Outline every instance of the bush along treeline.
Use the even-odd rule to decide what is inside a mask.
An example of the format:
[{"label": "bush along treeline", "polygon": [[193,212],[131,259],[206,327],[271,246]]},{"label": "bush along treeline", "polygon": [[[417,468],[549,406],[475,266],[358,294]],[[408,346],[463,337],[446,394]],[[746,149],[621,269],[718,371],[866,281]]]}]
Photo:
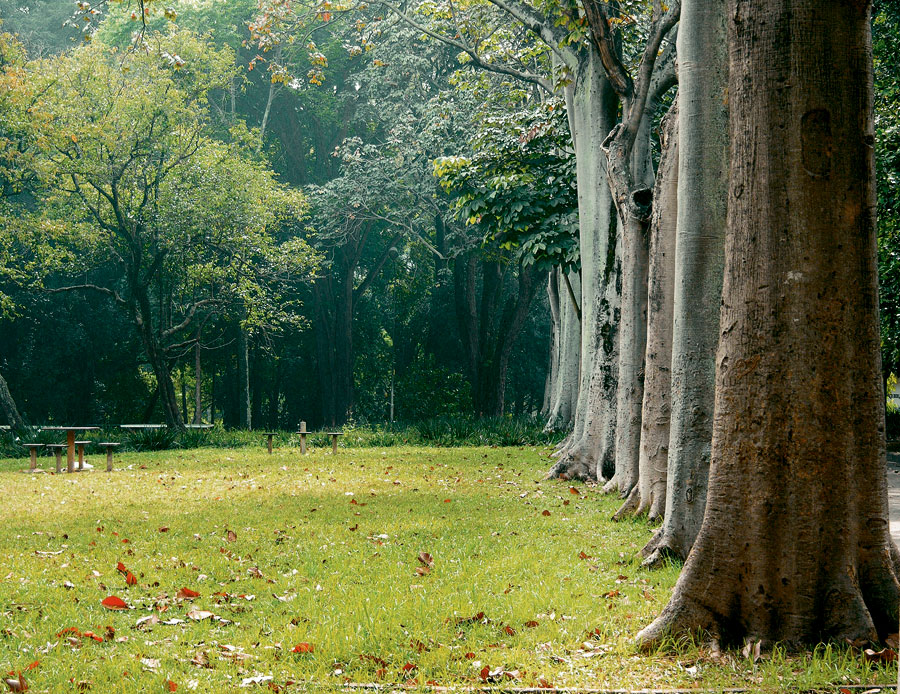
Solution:
[{"label": "bush along treeline", "polygon": [[[347,424],[339,441],[339,448],[385,448],[403,446],[461,447],[466,446],[549,446],[557,444],[563,437],[563,432],[547,431],[540,416],[507,416],[478,418],[462,415],[448,415],[421,420],[417,423],[375,426]],[[228,429],[220,425],[207,429],[153,429],[124,432],[114,427],[93,432],[84,432],[83,440],[92,442],[111,441],[120,442],[119,452],[157,451],[206,447],[225,448],[264,447],[267,437],[258,432],[238,429]],[[19,432],[0,432],[0,458],[21,458],[25,452],[24,443],[61,443],[60,433],[29,427]],[[295,430],[274,431],[273,444],[275,448],[300,448],[300,437]],[[307,445],[313,448],[331,449],[332,439],[327,430],[315,430],[307,435]],[[87,457],[102,454],[89,445],[86,450]]]}]

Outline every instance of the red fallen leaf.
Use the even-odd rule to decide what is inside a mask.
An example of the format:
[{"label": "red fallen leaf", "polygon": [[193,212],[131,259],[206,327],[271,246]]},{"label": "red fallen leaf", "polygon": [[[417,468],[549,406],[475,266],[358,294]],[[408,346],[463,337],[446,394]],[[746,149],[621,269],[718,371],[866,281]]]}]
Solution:
[{"label": "red fallen leaf", "polygon": [[226,537],[227,541],[231,542],[235,542],[237,538],[237,536],[235,532],[231,530],[227,530]]},{"label": "red fallen leaf", "polygon": [[120,561],[119,560],[116,567],[119,572],[123,574],[127,572],[127,570],[124,564]]},{"label": "red fallen leaf", "polygon": [[172,692],[173,692],[177,691],[178,687],[178,686],[174,681],[168,680],[166,683],[166,687],[167,691]]},{"label": "red fallen leaf", "polygon": [[420,566],[415,568],[415,573],[420,576],[424,576],[430,573],[430,571],[429,567],[425,566]]},{"label": "red fallen leaf", "polygon": [[352,505],[358,505],[358,503],[355,499],[351,499],[349,503]]},{"label": "red fallen leaf", "polygon": [[444,503],[451,503],[451,499],[446,499],[445,498]]},{"label": "red fallen leaf", "polygon": [[475,659],[476,656],[474,652],[468,652],[463,656],[467,659],[471,659],[469,660]]},{"label": "red fallen leaf", "polygon": [[592,630],[590,630],[586,632],[588,637],[601,637],[602,635],[601,629],[598,627],[596,627]]},{"label": "red fallen leaf", "polygon": [[89,638],[94,640],[98,642],[103,642],[104,638],[96,634],[91,631],[86,631],[82,633],[82,638]]},{"label": "red fallen leaf", "polygon": [[352,532],[357,530],[358,528],[358,523],[353,526],[348,528],[348,530]]},{"label": "red fallen leaf", "polygon": [[587,554],[583,551],[581,551],[578,556],[579,559],[584,560],[590,559],[593,558],[592,556]]},{"label": "red fallen leaf", "polygon": [[372,655],[362,654],[358,657],[362,660],[368,660],[377,664],[383,667],[386,667],[387,663],[386,661],[379,657]]},{"label": "red fallen leaf", "polygon": [[375,673],[377,678],[381,679],[385,677],[387,673],[385,668],[379,668]]},{"label": "red fallen leaf", "polygon": [[540,678],[538,683],[538,687],[542,689],[550,689],[554,688],[554,686],[544,678]]},{"label": "red fallen leaf", "polygon": [[299,654],[314,653],[314,645],[306,642],[302,642],[294,646],[292,650],[293,653],[301,653]]},{"label": "red fallen leaf", "polygon": [[425,684],[429,686],[439,686],[437,681],[435,680],[426,680]]},{"label": "red fallen leaf", "polygon": [[617,590],[612,590],[604,594],[604,597],[608,599],[612,599],[619,596],[620,592]]},{"label": "red fallen leaf", "polygon": [[411,672],[411,671],[416,669],[417,665],[407,662],[407,664],[406,662],[402,668],[401,668],[403,672]]},{"label": "red fallen leaf", "polygon": [[132,572],[128,571],[125,578],[127,585],[136,585],[138,581]]},{"label": "red fallen leaf", "polygon": [[551,514],[551,512],[550,511],[545,509],[545,510],[542,511],[542,515],[545,516],[550,516]]},{"label": "red fallen leaf", "polygon": [[163,526],[158,529],[160,533],[164,533],[169,531],[169,527],[165,526]]},{"label": "red fallen leaf", "polygon": [[417,557],[418,561],[426,567],[431,568],[434,566],[434,561],[433,556],[426,552],[420,552]]},{"label": "red fallen leaf", "polygon": [[73,627],[67,627],[56,634],[57,637],[60,637],[68,633],[73,633],[78,636],[82,636],[80,632],[77,628]]},{"label": "red fallen leaf", "polygon": [[183,600],[188,599],[188,600],[196,598],[200,596],[200,593],[184,587],[179,589],[176,595],[177,598]]},{"label": "red fallen leaf", "polygon": [[131,541],[127,538],[124,538],[120,541],[124,544],[126,544],[130,542]]},{"label": "red fallen leaf", "polygon": [[524,627],[533,628],[539,626],[539,622],[535,620],[530,620],[524,623]]},{"label": "red fallen leaf", "polygon": [[569,490],[570,493],[575,495],[579,495],[579,491],[574,487],[570,487]]},{"label": "red fallen leaf", "polygon": [[24,668],[23,672],[31,670],[36,668],[40,666],[40,660],[36,660]]},{"label": "red fallen leaf", "polygon": [[409,679],[404,682],[404,686],[409,687],[414,687],[418,686],[419,683],[417,678],[412,678],[410,679]]},{"label": "red fallen leaf", "polygon": [[570,505],[570,501],[568,500],[564,500],[563,503],[564,506],[566,506]]},{"label": "red fallen leaf", "polygon": [[113,595],[106,598],[101,601],[101,604],[108,609],[115,610],[123,610],[128,609],[128,605],[125,601],[118,597]]},{"label": "red fallen leaf", "polygon": [[869,648],[864,650],[864,654],[866,662],[874,662],[889,663],[897,661],[898,657],[897,652],[890,648],[885,648],[879,651],[878,651]]},{"label": "red fallen leaf", "polygon": [[511,626],[507,625],[502,628],[503,632],[510,636],[514,636],[516,633],[514,629]]},{"label": "red fallen leaf", "polygon": [[484,666],[479,672],[479,676],[482,681],[486,682],[490,674],[490,669],[488,666]]}]

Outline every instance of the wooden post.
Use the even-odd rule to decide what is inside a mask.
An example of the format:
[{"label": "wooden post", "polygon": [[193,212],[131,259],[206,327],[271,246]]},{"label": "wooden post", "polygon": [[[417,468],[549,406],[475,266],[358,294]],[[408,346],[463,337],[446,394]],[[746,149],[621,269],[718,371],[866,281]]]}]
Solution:
[{"label": "wooden post", "polygon": [[78,470],[83,472],[84,466],[84,443],[80,442],[78,444]]},{"label": "wooden post", "polygon": [[299,430],[301,449],[301,455],[306,455],[306,438],[307,434],[306,423],[305,421],[301,421]]},{"label": "wooden post", "polygon": [[267,446],[268,454],[272,455],[273,449],[273,433],[268,433],[266,434],[267,438]]},{"label": "wooden post", "polygon": [[33,472],[36,468],[37,450],[37,446],[30,446],[30,466],[29,470]]},{"label": "wooden post", "polygon": [[337,454],[338,440],[338,434],[334,433],[332,433],[332,450],[333,454]]},{"label": "wooden post", "polygon": [[106,450],[107,456],[107,462],[106,471],[110,473],[113,469],[113,447],[107,446]]},{"label": "wooden post", "polygon": [[67,430],[67,472],[72,473],[75,471],[74,465],[75,455],[75,430]]},{"label": "wooden post", "polygon": [[62,458],[61,448],[58,446],[54,447],[55,461],[55,473],[60,475],[61,471],[61,456]]}]

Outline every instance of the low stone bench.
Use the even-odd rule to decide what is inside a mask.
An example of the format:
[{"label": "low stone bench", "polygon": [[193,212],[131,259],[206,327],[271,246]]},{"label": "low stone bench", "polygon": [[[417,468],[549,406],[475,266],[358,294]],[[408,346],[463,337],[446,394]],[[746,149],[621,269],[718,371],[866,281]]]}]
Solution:
[{"label": "low stone bench", "polygon": [[67,448],[67,444],[49,444],[45,447],[54,453],[55,457],[55,473],[60,475],[62,466],[62,454]]},{"label": "low stone bench", "polygon": [[343,435],[343,432],[328,432],[328,435],[332,437],[332,450],[333,454],[337,454],[338,442],[338,437]]},{"label": "low stone bench", "polygon": [[106,471],[110,473],[113,469],[113,453],[115,449],[121,445],[121,443],[115,442],[100,442],[96,444],[105,450],[106,454]]},{"label": "low stone bench", "polygon": [[87,440],[77,441],[74,442],[77,447],[78,457],[78,471],[83,471],[85,463],[84,452],[85,445],[89,445],[94,442]]},{"label": "low stone bench", "polygon": [[22,446],[29,448],[29,455],[30,459],[29,472],[33,472],[36,468],[37,458],[37,453],[39,448],[43,448],[45,444],[37,443],[23,443]]}]

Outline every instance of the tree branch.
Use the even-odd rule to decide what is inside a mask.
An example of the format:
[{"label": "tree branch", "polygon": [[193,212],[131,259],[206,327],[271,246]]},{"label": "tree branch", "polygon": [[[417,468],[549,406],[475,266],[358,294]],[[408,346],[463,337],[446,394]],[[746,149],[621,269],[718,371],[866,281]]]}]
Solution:
[{"label": "tree branch", "polygon": [[169,328],[162,332],[161,339],[166,339],[186,328],[193,322],[196,311],[204,306],[221,303],[216,299],[204,299],[194,303],[189,309],[184,320],[180,323]]},{"label": "tree branch", "polygon": [[391,250],[394,249],[396,243],[402,238],[402,234],[396,234],[383,252],[374,266],[370,270],[361,284],[353,290],[354,301],[364,294],[375,278],[380,272],[390,255]]},{"label": "tree branch", "polygon": [[123,297],[113,290],[102,286],[91,284],[83,284],[64,287],[54,288],[45,288],[44,291],[51,293],[60,293],[74,291],[96,291],[112,298],[119,305],[126,308],[130,305]]},{"label": "tree branch", "polygon": [[535,9],[526,3],[519,0],[488,0],[494,5],[519,21],[536,35],[541,38],[569,69],[574,71],[579,61],[579,53],[570,46],[564,46],[563,43],[566,38],[566,32],[562,31],[560,27],[556,27]]}]

